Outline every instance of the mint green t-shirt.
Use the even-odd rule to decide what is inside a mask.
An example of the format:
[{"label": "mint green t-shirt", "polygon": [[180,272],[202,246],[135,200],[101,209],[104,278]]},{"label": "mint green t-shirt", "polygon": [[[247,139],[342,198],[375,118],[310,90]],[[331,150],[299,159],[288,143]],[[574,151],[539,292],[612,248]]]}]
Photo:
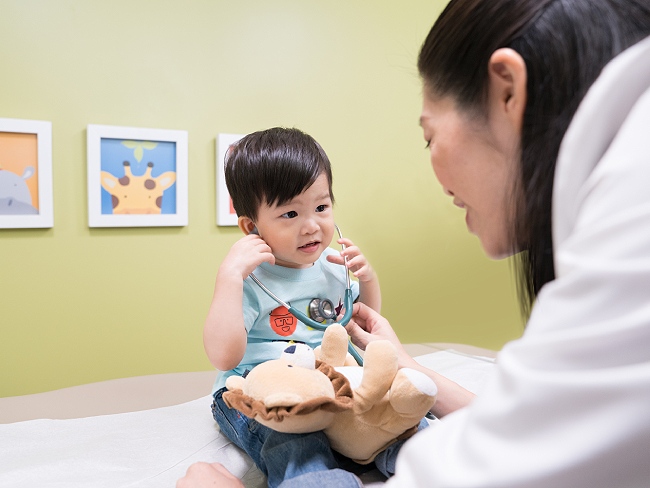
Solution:
[{"label": "mint green t-shirt", "polygon": [[[213,389],[213,393],[225,385],[226,378],[232,375],[243,375],[245,371],[265,361],[279,358],[288,341],[303,342],[313,348],[321,344],[323,332],[308,327],[293,316],[281,305],[267,295],[249,276],[244,282],[243,311],[244,321],[248,336],[245,354],[238,366],[232,370],[218,373]],[[307,315],[310,301],[315,298],[331,300],[335,307],[343,309],[344,295],[346,284],[345,267],[327,261],[325,256],[339,253],[335,249],[327,248],[312,267],[300,269],[289,268],[262,263],[254,272],[255,276],[273,293],[282,300],[298,310],[304,310]],[[353,301],[359,297],[359,284],[352,280],[351,286]]]}]

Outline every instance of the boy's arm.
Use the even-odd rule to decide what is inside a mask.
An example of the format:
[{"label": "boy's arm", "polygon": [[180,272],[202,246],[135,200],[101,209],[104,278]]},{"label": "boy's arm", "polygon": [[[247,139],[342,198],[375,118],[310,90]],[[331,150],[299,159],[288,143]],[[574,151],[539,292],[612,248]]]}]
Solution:
[{"label": "boy's arm", "polygon": [[245,352],[247,335],[244,323],[242,306],[243,298],[243,278],[220,270],[217,275],[213,297],[205,323],[203,333],[204,348],[211,363],[218,369],[224,371],[230,370],[238,365]]},{"label": "boy's arm", "polygon": [[340,255],[330,255],[327,257],[328,261],[342,265],[344,264],[344,257],[347,258],[348,268],[358,280],[360,290],[359,301],[365,304],[377,312],[381,312],[381,293],[379,281],[376,273],[358,247],[350,240],[345,237],[336,241],[340,244],[344,245],[345,248]]},{"label": "boy's arm", "polygon": [[203,338],[205,351],[211,363],[218,369],[224,371],[230,370],[238,365],[245,352],[247,335],[243,315],[243,280],[262,262],[274,263],[274,257],[269,246],[258,236],[250,235],[241,239],[233,246],[221,265],[217,274],[214,293],[208,314],[204,325]]}]

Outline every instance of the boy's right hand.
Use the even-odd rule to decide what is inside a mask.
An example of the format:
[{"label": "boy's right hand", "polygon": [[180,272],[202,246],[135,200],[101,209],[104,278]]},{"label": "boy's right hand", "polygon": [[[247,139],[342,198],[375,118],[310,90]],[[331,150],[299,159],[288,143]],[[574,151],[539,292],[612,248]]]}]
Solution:
[{"label": "boy's right hand", "polygon": [[233,245],[223,261],[219,269],[219,273],[226,273],[236,275],[244,279],[258,267],[262,262],[275,263],[275,258],[270,247],[259,235],[254,234],[250,234],[240,239]]}]

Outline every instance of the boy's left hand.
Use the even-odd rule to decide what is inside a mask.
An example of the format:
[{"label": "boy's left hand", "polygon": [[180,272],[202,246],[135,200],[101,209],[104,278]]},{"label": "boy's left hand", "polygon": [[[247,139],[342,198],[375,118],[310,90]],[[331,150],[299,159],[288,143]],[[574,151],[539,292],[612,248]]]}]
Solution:
[{"label": "boy's left hand", "polygon": [[350,239],[344,238],[337,239],[338,244],[345,246],[345,249],[341,251],[340,255],[327,255],[327,261],[344,266],[344,257],[346,257],[348,268],[357,279],[361,282],[365,282],[377,279],[374,271],[365,257],[360,250]]}]

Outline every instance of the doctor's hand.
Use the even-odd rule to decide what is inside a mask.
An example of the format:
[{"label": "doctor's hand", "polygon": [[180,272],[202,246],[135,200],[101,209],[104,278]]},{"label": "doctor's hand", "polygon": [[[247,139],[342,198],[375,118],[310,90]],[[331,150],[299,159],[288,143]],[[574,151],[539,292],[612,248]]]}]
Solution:
[{"label": "doctor's hand", "polygon": [[396,348],[398,355],[398,367],[409,367],[417,370],[427,375],[435,382],[438,389],[437,401],[431,411],[439,418],[466,406],[472,401],[475,395],[456,383],[421,365],[407,353],[388,321],[381,315],[362,303],[356,303],[353,308],[353,316],[346,329],[354,344],[365,350],[368,343],[379,339],[389,340]]},{"label": "doctor's hand", "polygon": [[270,247],[261,237],[255,234],[250,234],[240,239],[233,245],[221,264],[219,270],[219,274],[233,275],[240,276],[244,280],[258,266],[264,262],[275,264],[275,258]]},{"label": "doctor's hand", "polygon": [[185,476],[177,481],[176,488],[244,488],[243,483],[228,471],[224,466],[219,463],[212,463],[198,462],[193,464],[189,467]]},{"label": "doctor's hand", "polygon": [[348,268],[357,279],[361,282],[367,282],[377,279],[376,275],[373,269],[370,265],[368,261],[357,246],[349,239],[345,238],[341,238],[337,240],[338,244],[344,245],[345,249],[341,251],[340,255],[330,255],[326,257],[328,261],[336,264],[343,265],[344,263],[344,258],[347,258],[348,264]]},{"label": "doctor's hand", "polygon": [[413,361],[402,345],[388,320],[368,306],[362,303],[355,303],[353,307],[353,314],[351,319],[346,328],[347,332],[354,344],[364,350],[369,343],[376,340],[389,340],[395,347],[398,353],[398,361],[400,366],[405,366]]}]

